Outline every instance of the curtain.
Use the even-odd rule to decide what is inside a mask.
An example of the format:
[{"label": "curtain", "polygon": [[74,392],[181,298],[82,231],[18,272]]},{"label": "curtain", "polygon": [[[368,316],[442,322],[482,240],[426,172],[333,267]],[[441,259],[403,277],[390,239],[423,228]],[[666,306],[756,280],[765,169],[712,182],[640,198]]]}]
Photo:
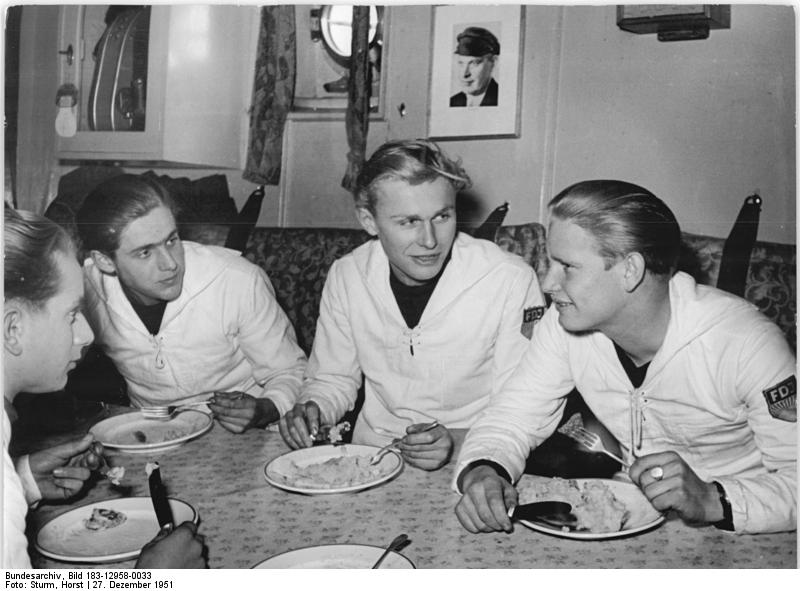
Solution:
[{"label": "curtain", "polygon": [[278,185],[280,179],[283,132],[287,116],[293,104],[296,73],[296,31],[294,5],[262,6],[250,120],[247,159],[242,178],[258,184]]},{"label": "curtain", "polygon": [[341,185],[352,193],[355,189],[356,181],[364,162],[369,119],[369,104],[371,88],[369,54],[369,6],[353,6],[351,53],[348,86],[348,105],[345,119],[349,151],[347,155],[348,166]]}]

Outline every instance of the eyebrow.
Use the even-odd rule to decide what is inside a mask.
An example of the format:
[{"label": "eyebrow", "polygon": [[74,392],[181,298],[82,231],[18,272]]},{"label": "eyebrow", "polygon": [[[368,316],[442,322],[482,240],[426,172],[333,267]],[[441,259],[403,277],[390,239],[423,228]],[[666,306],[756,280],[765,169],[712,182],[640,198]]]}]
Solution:
[{"label": "eyebrow", "polygon": [[[392,219],[423,219],[421,215],[415,214],[397,214],[389,217]],[[445,206],[445,207],[433,213],[433,218],[443,213],[451,212],[456,208],[453,206]]]},{"label": "eyebrow", "polygon": [[178,230],[174,229],[163,241],[146,244],[138,246],[128,251],[128,254],[133,254],[140,251],[144,250],[148,250],[160,245],[168,241],[174,237],[178,237]]},{"label": "eyebrow", "polygon": [[557,262],[561,264],[567,264],[573,266],[577,266],[575,262],[566,260],[560,257],[555,256],[549,253],[548,254],[548,255],[552,260]]}]

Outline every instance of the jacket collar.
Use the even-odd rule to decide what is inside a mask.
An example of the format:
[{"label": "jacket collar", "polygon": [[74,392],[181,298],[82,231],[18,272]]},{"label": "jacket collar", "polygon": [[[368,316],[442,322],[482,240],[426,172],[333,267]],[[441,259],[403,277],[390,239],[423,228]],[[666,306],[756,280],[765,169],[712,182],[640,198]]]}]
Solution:
[{"label": "jacket collar", "polygon": [[[728,315],[752,306],[749,302],[726,292],[709,286],[697,284],[693,277],[684,272],[678,272],[669,281],[670,317],[664,340],[650,363],[645,382],[641,387],[646,387],[649,381],[661,371],[680,351],[699,337],[718,325]],[[611,340],[602,335],[604,343],[600,345],[612,355],[616,356]]]},{"label": "jacket collar", "polygon": [[[420,325],[446,310],[453,301],[496,267],[498,260],[483,248],[474,248],[479,241],[460,231],[456,236],[451,253],[451,259],[444,271],[420,319]],[[356,265],[369,288],[376,296],[386,302],[398,318],[402,317],[389,283],[390,268],[388,259],[379,240],[369,242],[367,248],[354,252]]]},{"label": "jacket collar", "polygon": [[[196,297],[206,289],[220,273],[224,271],[240,254],[236,251],[215,247],[210,247],[184,240],[185,270],[182,290],[180,296],[167,304],[161,326],[165,327]],[[147,332],[123,291],[118,278],[101,272],[89,257],[84,263],[84,274],[87,289],[92,289],[99,299],[103,301],[109,310],[126,319],[130,324],[138,329]]]}]

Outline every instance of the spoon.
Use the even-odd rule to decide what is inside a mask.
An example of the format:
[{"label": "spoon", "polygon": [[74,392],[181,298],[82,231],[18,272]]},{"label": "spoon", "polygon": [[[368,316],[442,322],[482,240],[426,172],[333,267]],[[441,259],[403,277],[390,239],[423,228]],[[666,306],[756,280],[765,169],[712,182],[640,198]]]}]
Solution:
[{"label": "spoon", "polygon": [[378,569],[381,564],[388,555],[392,552],[397,550],[406,543],[409,537],[405,534],[401,534],[394,539],[392,541],[387,547],[378,559],[371,568],[374,569]]}]

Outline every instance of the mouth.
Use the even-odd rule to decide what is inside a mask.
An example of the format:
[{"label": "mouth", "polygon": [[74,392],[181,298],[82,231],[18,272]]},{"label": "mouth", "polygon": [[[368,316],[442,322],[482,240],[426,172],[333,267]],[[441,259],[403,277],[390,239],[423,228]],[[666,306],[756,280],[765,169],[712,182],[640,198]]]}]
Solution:
[{"label": "mouth", "polygon": [[559,311],[564,309],[570,306],[572,306],[572,303],[568,301],[554,300],[552,302],[556,307]]},{"label": "mouth", "polygon": [[169,278],[161,280],[162,281],[158,282],[166,285],[171,285],[178,281],[179,275],[175,275]]},{"label": "mouth", "polygon": [[418,255],[412,256],[413,260],[418,264],[425,266],[435,265],[440,259],[440,254],[433,254],[431,255]]}]

